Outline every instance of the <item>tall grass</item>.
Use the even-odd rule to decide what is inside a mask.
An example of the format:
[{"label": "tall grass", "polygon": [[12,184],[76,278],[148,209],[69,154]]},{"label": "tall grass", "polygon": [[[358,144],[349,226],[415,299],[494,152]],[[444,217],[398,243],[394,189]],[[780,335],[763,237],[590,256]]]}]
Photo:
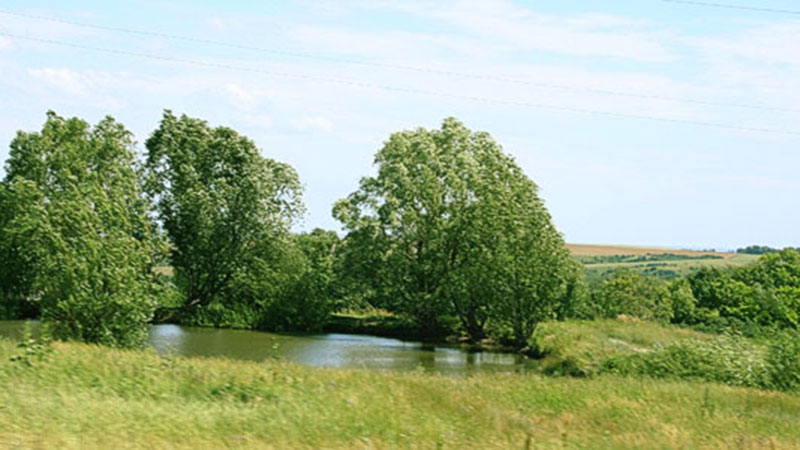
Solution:
[{"label": "tall grass", "polygon": [[[164,358],[148,352],[116,350],[72,343],[53,343],[53,352],[24,364],[10,359],[21,351],[12,341],[0,341],[0,447],[39,448],[523,448],[526,444],[533,448],[718,448],[722,447],[769,448],[795,448],[800,440],[800,396],[704,383],[600,376],[587,379],[542,377],[535,375],[481,375],[459,378],[420,373],[401,373],[313,369],[276,361],[257,363],[217,359]],[[650,332],[644,331],[640,343],[651,340]]]},{"label": "tall grass", "polygon": [[608,319],[543,323],[538,327],[531,341],[531,347],[536,348],[540,354],[544,355],[541,365],[545,373],[579,376],[591,375],[597,372],[605,360],[611,357],[650,352],[659,345],[690,340],[712,340],[715,336],[687,329],[644,321],[631,317],[621,316],[617,319]]},{"label": "tall grass", "polygon": [[604,361],[599,371],[603,372],[630,375],[644,375],[660,378],[668,378],[693,379],[718,382],[733,385],[772,389],[771,367],[766,360],[763,350],[754,346],[741,337],[722,336],[712,340],[690,340],[659,345],[651,352],[633,355],[615,355]]}]

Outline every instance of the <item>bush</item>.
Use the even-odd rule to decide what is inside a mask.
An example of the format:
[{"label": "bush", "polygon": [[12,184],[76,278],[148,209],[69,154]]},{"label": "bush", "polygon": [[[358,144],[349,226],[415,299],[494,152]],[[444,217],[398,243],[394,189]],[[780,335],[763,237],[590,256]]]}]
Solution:
[{"label": "bush", "polygon": [[794,250],[788,249],[777,253],[763,255],[757,263],[736,269],[722,270],[711,268],[704,268],[689,276],[688,281],[697,302],[698,310],[703,310],[705,318],[699,317],[697,322],[705,322],[713,327],[717,326],[715,316],[744,324],[749,328],[798,328],[800,324],[800,254]]},{"label": "bush", "polygon": [[770,382],[774,388],[786,391],[793,391],[800,390],[800,335],[797,334],[783,333],[769,346],[766,358]]},{"label": "bush", "polygon": [[669,322],[673,315],[673,309],[671,303],[670,293],[664,282],[658,279],[644,276],[631,270],[617,270],[612,277],[607,279],[602,282],[599,292],[596,293],[597,303],[604,316],[613,318],[621,314],[632,316],[646,320],[653,320],[661,322]]},{"label": "bush", "polygon": [[692,340],[673,343],[665,346],[659,346],[651,352],[620,356],[613,356],[604,361],[600,369],[600,373],[611,373],[625,375],[642,375],[660,378],[693,379],[717,382],[740,386],[767,388],[771,386],[768,365],[759,350],[740,337],[726,336],[721,338],[709,341]]},{"label": "bush", "polygon": [[676,323],[695,323],[697,311],[696,304],[696,300],[692,292],[690,285],[686,279],[682,278],[676,280],[669,285],[669,292],[673,314],[672,321]]}]

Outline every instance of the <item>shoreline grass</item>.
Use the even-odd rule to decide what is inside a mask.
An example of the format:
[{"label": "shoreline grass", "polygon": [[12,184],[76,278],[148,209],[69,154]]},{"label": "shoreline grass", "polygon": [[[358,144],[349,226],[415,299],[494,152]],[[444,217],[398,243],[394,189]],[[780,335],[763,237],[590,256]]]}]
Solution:
[{"label": "shoreline grass", "polygon": [[54,353],[28,367],[9,360],[20,351],[11,340],[0,341],[0,445],[21,448],[526,448],[626,448],[683,447],[796,448],[800,443],[800,396],[706,383],[601,376],[585,379],[544,377],[536,375],[483,375],[452,377],[417,372],[399,373],[309,368],[278,361],[259,363],[223,359],[165,358],[148,351],[125,351],[73,343],[54,343]]}]

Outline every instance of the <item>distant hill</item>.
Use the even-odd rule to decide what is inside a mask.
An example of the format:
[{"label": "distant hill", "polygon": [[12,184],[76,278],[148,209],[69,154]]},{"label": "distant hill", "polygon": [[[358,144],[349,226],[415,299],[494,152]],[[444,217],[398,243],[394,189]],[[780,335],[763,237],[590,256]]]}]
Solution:
[{"label": "distant hill", "polygon": [[734,258],[737,254],[733,252],[717,252],[651,247],[643,247],[618,245],[572,244],[568,243],[566,245],[573,256],[594,256],[617,255],[636,255],[659,254],[670,254],[690,256],[694,257],[707,255],[718,256],[727,259]]},{"label": "distant hill", "polygon": [[703,267],[712,267],[721,268],[744,265],[757,260],[759,256],[730,252],[719,252],[650,247],[642,247],[619,245],[605,245],[565,244],[575,258],[584,264],[587,280],[593,283],[598,282],[612,275],[618,269],[630,269],[646,275],[669,280],[681,276],[687,275]]}]

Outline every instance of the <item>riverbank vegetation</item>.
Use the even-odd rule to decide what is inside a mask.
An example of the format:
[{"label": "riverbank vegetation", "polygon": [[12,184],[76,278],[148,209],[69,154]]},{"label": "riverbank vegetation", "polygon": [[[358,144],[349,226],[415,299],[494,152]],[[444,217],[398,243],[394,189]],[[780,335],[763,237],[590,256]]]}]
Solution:
[{"label": "riverbank vegetation", "polygon": [[[21,133],[14,140],[0,197],[2,204],[2,311],[5,317],[40,317],[51,325],[56,336],[123,347],[139,346],[147,325],[154,318],[195,325],[283,330],[321,330],[335,309],[376,306],[411,319],[423,334],[462,333],[473,342],[489,337],[521,348],[526,345],[537,324],[553,315],[557,306],[573,296],[580,277],[579,265],[571,260],[533,183],[487,133],[473,133],[455,119],[447,119],[440,130],[419,130],[394,133],[376,156],[377,176],[364,178],[358,190],[334,206],[333,213],[348,232],[344,238],[323,229],[296,236],[290,229],[303,211],[299,175],[288,165],[263,157],[252,141],[230,129],[168,112],[145,143],[146,153],[136,160],[131,134],[109,117],[94,127],[77,118],[64,119],[51,112],[41,133]],[[156,267],[170,266],[170,275]]]},{"label": "riverbank vegetation", "polygon": [[[504,346],[538,358],[558,351],[541,338],[540,325],[581,319],[587,328],[623,316],[643,328],[657,324],[766,339],[763,354],[792,368],[798,347],[787,344],[800,328],[800,253],[793,249],[734,257],[747,259],[747,265],[719,265],[735,258],[711,251],[696,253],[682,251],[571,256],[539,195],[537,186],[487,133],[471,131],[455,119],[445,119],[440,129],[403,131],[391,135],[375,156],[376,174],[364,177],[355,192],[333,205],[332,214],[342,223],[344,234],[319,229],[299,234],[291,230],[303,212],[301,177],[288,165],[265,157],[252,141],[231,129],[167,111],[138,156],[131,133],[110,117],[93,126],[77,118],[65,119],[51,112],[40,132],[20,132],[13,141],[0,191],[0,309],[3,318],[42,318],[55,337],[121,347],[140,347],[148,325],[156,320],[203,326],[286,331],[346,330],[405,337],[448,338],[476,345]],[[701,368],[663,369],[663,362],[677,354],[700,356],[715,353],[699,341],[688,347],[675,346],[601,362],[603,371],[625,374],[644,373],[694,377]],[[678,264],[703,264],[674,277],[621,267],[628,264]],[[580,357],[552,373],[587,374]],[[759,379],[741,385],[782,388],[761,368]],[[596,278],[587,277],[587,266],[620,265]],[[381,311],[377,317],[347,317],[352,312]],[[704,378],[728,383],[722,375]]]},{"label": "riverbank vegetation", "polygon": [[[0,340],[0,443],[13,448],[452,448],[684,448],[794,448],[800,440],[800,396],[697,381],[677,381],[602,375],[585,378],[548,377],[515,374],[448,377],[420,372],[403,373],[355,370],[314,369],[276,361],[259,363],[216,359],[163,358],[151,352],[123,350],[75,343],[52,343],[52,352],[28,365],[10,359],[22,351],[12,341]],[[643,327],[638,337],[645,340],[666,332]]]}]

